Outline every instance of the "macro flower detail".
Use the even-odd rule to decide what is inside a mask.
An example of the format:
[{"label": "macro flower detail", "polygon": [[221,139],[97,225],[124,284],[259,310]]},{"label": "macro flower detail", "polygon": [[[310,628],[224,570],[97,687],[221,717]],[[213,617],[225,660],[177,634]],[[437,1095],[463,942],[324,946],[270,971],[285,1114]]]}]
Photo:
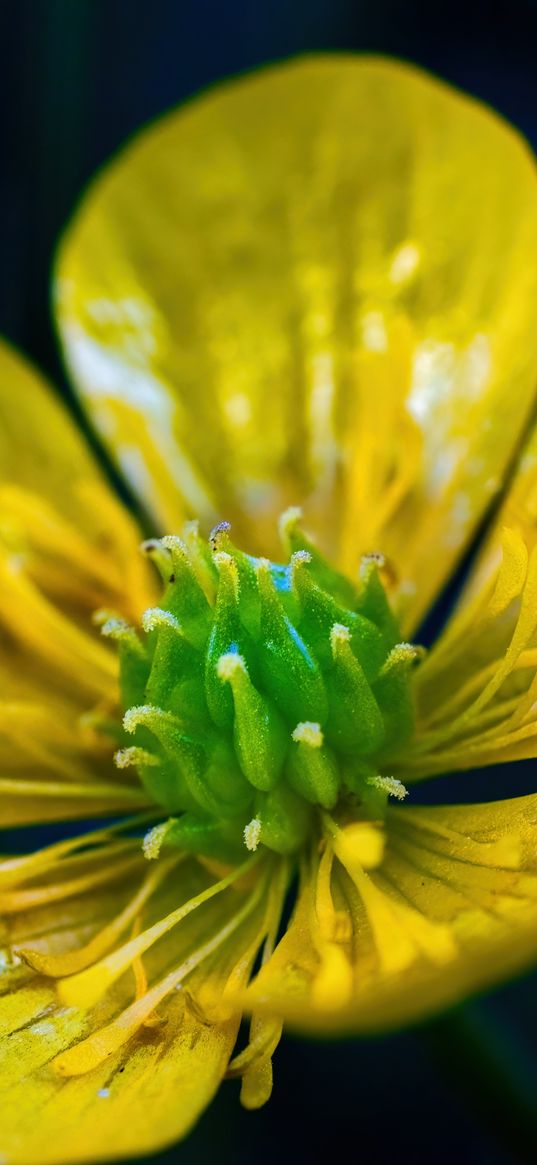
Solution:
[{"label": "macro flower detail", "polygon": [[[492,114],[408,67],[383,61],[325,57],[284,65],[224,86],[143,132],[90,188],[60,247],[53,285],[59,331],[80,403],[133,495],[126,507],[55,394],[7,344],[0,349],[0,667],[2,672],[0,822],[5,829],[55,823],[51,841],[0,859],[0,1153],[9,1163],[69,1163],[143,1154],[186,1134],[225,1077],[240,1078],[242,1103],[255,1109],[271,1096],[272,1058],[285,1023],[305,1032],[376,1032],[419,1019],[532,964],[537,954],[537,795],[465,805],[420,805],[420,781],[442,774],[476,767],[535,756],[537,748],[537,431],[532,424],[537,378],[537,171],[525,145]],[[454,610],[426,652],[419,626],[477,533],[480,541]]]},{"label": "macro flower detail", "polygon": [[116,618],[106,618],[101,630],[121,643],[120,684],[124,699],[136,702],[126,709],[122,725],[137,743],[115,753],[118,767],[135,766],[151,800],[180,816],[151,831],[147,844],[153,853],[155,836],[184,850],[226,860],[240,860],[242,845],[253,851],[260,845],[280,854],[296,853],[316,829],[314,808],[361,807],[375,822],[389,791],[400,797],[406,793],[401,783],[379,774],[377,759],[411,735],[413,714],[409,672],[420,652],[410,645],[398,642],[397,626],[380,580],[378,557],[363,558],[359,588],[333,569],[307,543],[297,527],[297,512],[282,515],[281,532],[291,546],[298,545],[287,568],[240,552],[230,542],[228,524],[223,523],[211,533],[212,551],[191,525],[184,540],[174,535],[145,544],[146,553],[158,564],[165,588],[162,603],[141,615],[147,640],[141,642],[133,628]]}]

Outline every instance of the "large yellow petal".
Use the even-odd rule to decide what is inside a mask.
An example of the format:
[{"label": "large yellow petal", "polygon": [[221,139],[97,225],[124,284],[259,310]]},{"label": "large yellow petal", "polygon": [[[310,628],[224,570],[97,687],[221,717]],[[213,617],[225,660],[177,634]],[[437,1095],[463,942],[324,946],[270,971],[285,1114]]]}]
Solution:
[{"label": "large yellow petal", "polygon": [[394,760],[406,780],[419,779],[441,772],[475,768],[488,764],[537,756],[537,428],[533,427],[516,463],[511,484],[483,543],[459,600],[444,629],[414,676],[418,718],[416,738]]},{"label": "large yellow petal", "polygon": [[[57,994],[54,980],[35,973],[32,965],[47,971],[65,964],[65,974],[73,972],[75,952],[101,953],[116,942],[135,912],[143,928],[209,886],[212,878],[193,862],[180,866],[153,897],[142,903],[140,889],[146,879],[158,876],[142,857],[139,844],[130,876],[124,873],[125,858],[119,845],[118,855],[99,849],[94,857],[49,854],[54,874],[65,891],[62,897],[49,891],[50,899],[19,912],[16,895],[33,886],[47,893],[47,874],[34,870],[31,859],[18,873],[27,877],[8,899],[8,941],[15,952],[15,963],[3,957],[0,993],[0,1152],[9,1165],[105,1160],[151,1152],[184,1135],[213,1095],[224,1074],[236,1038],[239,1016],[230,1006],[224,1014],[221,1001],[230,975],[243,984],[256,950],[263,937],[257,913],[249,908],[249,891],[231,888],[193,913],[130,970],[91,1007],[66,1005]],[[108,875],[108,885],[90,884],[100,863]],[[79,866],[86,860],[87,893],[81,895]],[[219,1002],[219,1014],[205,1008],[209,998]],[[214,949],[200,962],[199,953],[205,945]],[[79,889],[76,897],[68,896],[74,878]],[[19,950],[26,962],[16,963]]]},{"label": "large yellow petal", "polygon": [[403,808],[390,811],[387,826],[387,846],[381,865],[366,872],[350,839],[339,850],[340,860],[334,859],[328,891],[324,857],[313,876],[305,879],[294,917],[277,950],[247,992],[248,1005],[281,1015],[299,1029],[342,1033],[376,1031],[418,1020],[440,1008],[447,1007],[529,966],[537,952],[537,795],[493,804],[444,808]]},{"label": "large yellow petal", "polygon": [[56,279],[57,311],[67,359],[83,400],[126,475],[153,512],[157,525],[173,531],[186,515],[231,519],[252,547],[272,551],[274,517],[287,504],[306,504],[311,525],[347,570],[354,570],[360,552],[380,549],[394,559],[408,628],[414,624],[440,586],[497,491],[533,399],[537,369],[537,182],[534,164],[523,142],[490,112],[406,65],[374,59],[329,56],[281,65],[214,91],[143,132],[92,186],[61,246]]}]

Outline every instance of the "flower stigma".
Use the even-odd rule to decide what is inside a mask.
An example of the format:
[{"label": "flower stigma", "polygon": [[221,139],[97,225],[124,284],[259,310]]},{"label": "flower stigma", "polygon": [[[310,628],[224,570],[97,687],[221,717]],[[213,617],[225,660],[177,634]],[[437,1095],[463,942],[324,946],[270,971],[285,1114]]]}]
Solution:
[{"label": "flower stigma", "polygon": [[[315,834],[326,833],[326,815],[335,812],[339,823],[361,822],[382,824],[389,795],[402,800],[406,788],[385,769],[392,751],[411,735],[414,721],[410,676],[422,649],[401,641],[382,578],[383,560],[379,554],[363,557],[356,584],[331,567],[301,530],[299,512],[294,507],[281,517],[280,532],[288,560],[285,565],[249,555],[232,545],[229,523],[220,523],[206,542],[190,522],[183,535],[147,541],[142,548],[159,570],[164,586],[161,605],[147,609],[142,618],[143,636],[118,618],[102,614],[102,632],[118,641],[124,731],[134,742],[116,751],[118,767],[134,766],[150,799],[170,816],[148,833],[143,847],[147,858],[157,858],[163,845],[224,862],[244,860],[245,851],[269,850],[283,855],[296,853]],[[383,848],[365,826],[366,849],[380,856]]]}]

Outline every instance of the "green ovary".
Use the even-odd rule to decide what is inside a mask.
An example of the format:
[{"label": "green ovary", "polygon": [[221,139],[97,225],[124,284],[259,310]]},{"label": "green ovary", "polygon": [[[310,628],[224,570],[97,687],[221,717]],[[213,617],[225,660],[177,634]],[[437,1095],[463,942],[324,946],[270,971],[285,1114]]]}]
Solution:
[{"label": "green ovary", "polygon": [[144,641],[118,620],[108,620],[103,631],[119,639],[124,726],[134,743],[117,754],[118,765],[134,764],[151,799],[174,817],[166,829],[166,843],[229,861],[260,845],[280,853],[294,853],[315,829],[319,811],[359,806],[363,816],[379,817],[387,797],[374,779],[384,758],[411,733],[414,722],[409,674],[420,649],[399,642],[398,628],[382,585],[378,555],[362,559],[357,586],[329,566],[301,531],[294,510],[282,518],[281,529],[289,564],[285,566],[247,555],[231,545],[228,524],[221,524],[206,543],[191,523],[182,536],[146,543],[145,549],[163,576],[164,592],[161,605],[144,612]]}]

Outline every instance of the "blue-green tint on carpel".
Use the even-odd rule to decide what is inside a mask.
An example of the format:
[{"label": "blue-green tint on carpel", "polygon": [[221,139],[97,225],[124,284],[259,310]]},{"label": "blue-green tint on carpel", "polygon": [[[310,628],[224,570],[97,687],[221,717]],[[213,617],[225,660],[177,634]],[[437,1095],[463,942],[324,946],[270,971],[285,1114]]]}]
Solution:
[{"label": "blue-green tint on carpel", "polygon": [[166,833],[166,844],[225,860],[237,859],[260,844],[280,853],[294,853],[316,828],[317,810],[350,807],[370,817],[379,817],[379,797],[371,792],[370,778],[382,772],[383,759],[412,732],[413,718],[410,672],[420,650],[399,642],[399,631],[382,582],[382,560],[373,555],[362,560],[355,584],[331,567],[301,530],[295,510],[282,517],[281,536],[289,561],[286,566],[247,555],[232,544],[228,523],[220,524],[206,543],[191,522],[181,535],[144,543],[144,549],[161,574],[164,586],[161,605],[143,613],[143,638],[117,620],[109,619],[102,630],[119,640],[122,696],[125,708],[124,727],[133,744],[117,753],[118,765],[134,764],[151,799],[174,818]]}]

